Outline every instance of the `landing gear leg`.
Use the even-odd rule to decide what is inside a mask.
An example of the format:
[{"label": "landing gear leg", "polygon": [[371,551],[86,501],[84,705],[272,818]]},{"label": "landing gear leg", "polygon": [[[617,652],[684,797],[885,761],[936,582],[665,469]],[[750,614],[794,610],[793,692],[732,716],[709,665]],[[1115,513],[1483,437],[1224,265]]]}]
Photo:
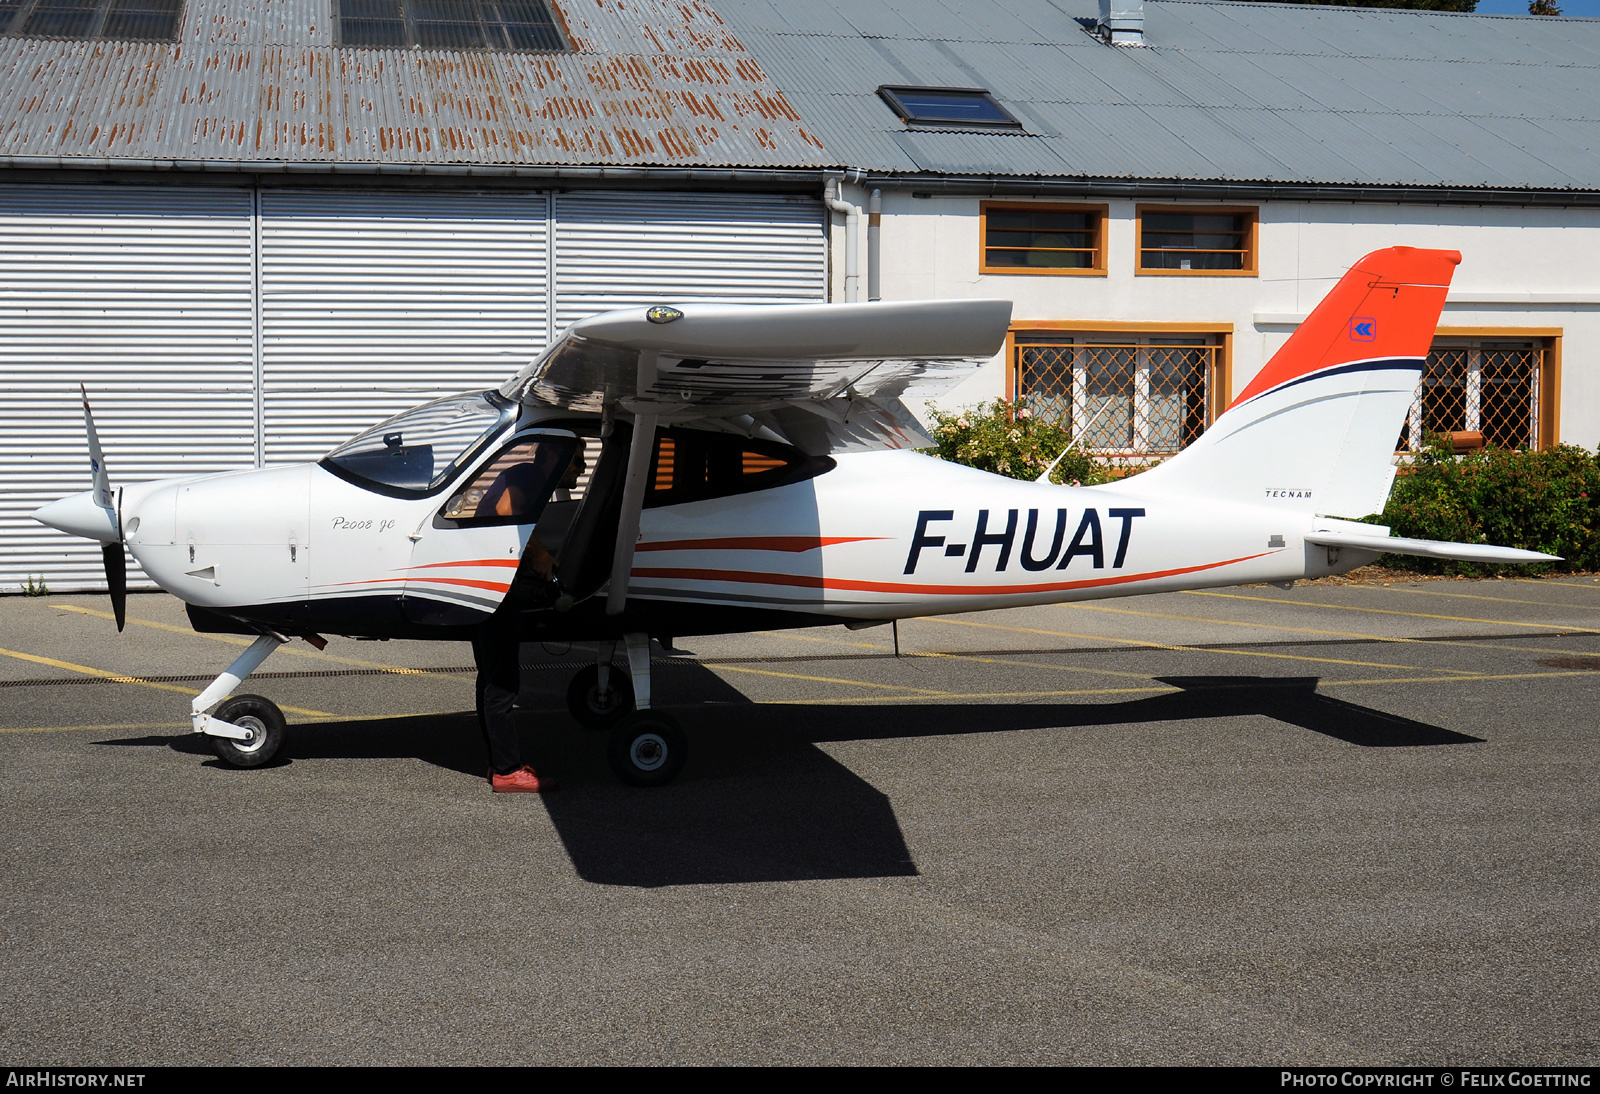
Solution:
[{"label": "landing gear leg", "polygon": [[280,708],[261,696],[240,695],[221,702],[288,639],[269,632],[261,636],[192,702],[193,732],[209,736],[220,760],[231,766],[242,768],[257,767],[271,760],[281,748],[286,736],[286,722]]},{"label": "landing gear leg", "polygon": [[593,729],[609,729],[634,709],[634,691],[628,677],[618,671],[612,663],[616,650],[617,642],[602,642],[599,647],[597,662],[580,670],[572,678],[567,691],[568,710],[580,724]]},{"label": "landing gear leg", "polygon": [[[623,782],[636,786],[660,786],[672,781],[686,760],[686,743],[681,730],[672,719],[651,709],[649,635],[629,632],[625,637],[637,710],[621,719],[612,731],[607,750],[612,769]],[[605,611],[607,616],[620,617],[625,611],[631,570],[658,420],[654,414],[635,413]],[[640,391],[655,381],[659,356],[652,352],[639,354],[638,375]]]},{"label": "landing gear leg", "polygon": [[651,709],[649,635],[630,633],[625,636],[633,688],[637,709],[620,720],[612,731],[607,747],[608,761],[618,778],[629,785],[643,787],[663,786],[672,781],[682,769],[687,757],[686,738],[674,719]]}]

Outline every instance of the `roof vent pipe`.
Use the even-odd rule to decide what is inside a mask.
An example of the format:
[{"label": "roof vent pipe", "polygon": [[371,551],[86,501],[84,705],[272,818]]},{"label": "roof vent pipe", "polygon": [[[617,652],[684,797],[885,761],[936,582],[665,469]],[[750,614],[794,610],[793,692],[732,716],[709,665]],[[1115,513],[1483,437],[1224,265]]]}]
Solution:
[{"label": "roof vent pipe", "polygon": [[1110,45],[1143,45],[1144,17],[1143,0],[1099,0],[1099,19],[1097,29],[1102,39]]}]

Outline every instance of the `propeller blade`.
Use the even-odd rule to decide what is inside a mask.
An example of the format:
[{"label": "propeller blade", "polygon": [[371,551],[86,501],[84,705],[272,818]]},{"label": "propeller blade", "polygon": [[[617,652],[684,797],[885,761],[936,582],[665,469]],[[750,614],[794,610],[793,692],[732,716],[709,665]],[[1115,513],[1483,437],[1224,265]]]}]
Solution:
[{"label": "propeller blade", "polygon": [[123,631],[125,623],[126,595],[126,557],[122,542],[102,544],[102,556],[115,619],[119,633]]},{"label": "propeller blade", "polygon": [[95,504],[110,511],[114,508],[108,475],[84,384],[80,380],[80,390],[82,398],[92,475],[92,490]]}]

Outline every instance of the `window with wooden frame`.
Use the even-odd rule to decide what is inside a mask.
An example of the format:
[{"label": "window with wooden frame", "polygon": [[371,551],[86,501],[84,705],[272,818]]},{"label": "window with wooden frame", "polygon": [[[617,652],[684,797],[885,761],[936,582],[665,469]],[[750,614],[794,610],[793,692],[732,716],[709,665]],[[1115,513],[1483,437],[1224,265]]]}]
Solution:
[{"label": "window with wooden frame", "polygon": [[1105,230],[1108,208],[1104,205],[986,202],[980,203],[980,274],[1104,275],[1106,271],[1105,252]]},{"label": "window with wooden frame", "polygon": [[1197,439],[1227,404],[1232,327],[1228,325],[1137,324],[1113,328],[1083,324],[1028,321],[1016,324],[1007,337],[1011,393],[1034,414],[1061,425],[1086,453],[1133,465],[1173,454]]},{"label": "window with wooden frame", "polygon": [[1462,449],[1484,445],[1517,449],[1542,449],[1556,444],[1561,332],[1547,329],[1439,328],[1429,354],[1397,447],[1401,452],[1422,452],[1439,434],[1454,434]]},{"label": "window with wooden frame", "polygon": [[1189,207],[1149,205],[1136,208],[1136,274],[1148,275],[1255,276],[1257,272],[1258,209],[1251,207],[1230,208],[1209,206]]}]

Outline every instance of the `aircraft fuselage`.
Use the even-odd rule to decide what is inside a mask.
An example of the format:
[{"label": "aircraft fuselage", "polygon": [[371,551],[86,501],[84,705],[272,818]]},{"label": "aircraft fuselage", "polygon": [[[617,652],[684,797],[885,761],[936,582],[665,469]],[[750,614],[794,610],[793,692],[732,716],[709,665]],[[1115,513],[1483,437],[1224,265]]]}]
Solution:
[{"label": "aircraft fuselage", "polygon": [[[537,603],[523,611],[529,634],[550,638],[601,638],[641,629],[669,636],[898,618],[1317,576],[1367,560],[1350,552],[1337,562],[1301,537],[1325,522],[1264,496],[1261,505],[1123,496],[1114,485],[1084,488],[1012,480],[906,451],[838,453],[826,471],[776,488],[644,509],[633,562],[627,608],[621,616],[606,616],[602,597],[590,596],[563,613]],[[510,438],[571,435],[572,417],[524,416],[452,481],[422,497],[391,496],[347,480],[316,463],[238,471],[126,487],[122,520],[129,551],[158,585],[192,605],[192,618],[203,629],[460,639],[506,596],[531,536],[543,533],[544,523],[438,527],[444,501]]]}]

